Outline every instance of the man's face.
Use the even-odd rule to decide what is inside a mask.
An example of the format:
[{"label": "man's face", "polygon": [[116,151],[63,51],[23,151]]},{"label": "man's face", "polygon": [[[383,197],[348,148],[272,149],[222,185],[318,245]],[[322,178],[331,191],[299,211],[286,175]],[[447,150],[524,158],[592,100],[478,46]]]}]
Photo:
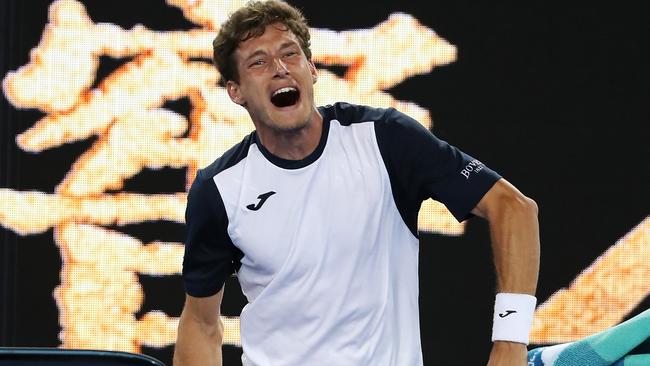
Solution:
[{"label": "man's face", "polygon": [[306,58],[295,35],[284,24],[276,23],[266,27],[264,32],[261,36],[241,42],[234,55],[240,82],[228,81],[227,88],[229,95],[235,103],[245,106],[258,130],[266,130],[275,132],[288,131],[296,131],[304,127],[311,121],[314,111],[313,84],[316,79],[316,69],[313,63]]}]

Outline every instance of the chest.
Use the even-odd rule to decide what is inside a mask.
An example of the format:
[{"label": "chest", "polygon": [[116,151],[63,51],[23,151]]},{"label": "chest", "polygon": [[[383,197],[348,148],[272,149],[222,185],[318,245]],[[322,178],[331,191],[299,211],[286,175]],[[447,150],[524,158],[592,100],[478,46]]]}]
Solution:
[{"label": "chest", "polygon": [[380,225],[382,209],[392,198],[389,179],[374,139],[374,135],[366,135],[367,138],[330,138],[320,158],[308,166],[298,169],[283,169],[270,163],[258,152],[251,150],[249,159],[229,176],[218,177],[217,183],[221,192],[229,219],[228,233],[233,243],[244,253],[239,274],[240,282],[253,278],[264,286],[281,272],[289,272],[296,278],[307,275],[316,268],[327,266],[335,267],[341,264],[341,258],[364,256],[372,247],[366,240],[368,230],[376,230]]}]

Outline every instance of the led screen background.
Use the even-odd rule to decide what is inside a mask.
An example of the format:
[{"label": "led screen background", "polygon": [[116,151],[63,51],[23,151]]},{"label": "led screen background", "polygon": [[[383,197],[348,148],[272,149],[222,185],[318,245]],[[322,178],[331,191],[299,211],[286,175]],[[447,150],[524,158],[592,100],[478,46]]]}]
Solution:
[{"label": "led screen background", "polygon": [[[333,1],[325,3],[295,2],[306,14],[317,34],[313,41],[329,39],[327,30],[350,36],[351,41],[342,45],[313,44],[322,77],[317,85],[324,97],[381,104],[394,103],[432,128],[433,132],[487,163],[539,203],[543,251],[538,297],[541,304],[533,337],[540,343],[562,342],[616,323],[648,307],[650,273],[647,174],[648,103],[647,30],[635,9],[483,6],[469,3],[427,4],[404,2],[367,5]],[[188,74],[217,77],[205,68],[187,69],[170,58],[156,58],[137,50],[118,57],[107,56],[101,48],[98,67],[86,89],[108,90],[135,65],[142,69],[166,66],[168,80],[148,79],[144,85],[135,76],[124,80],[146,91],[136,96],[153,99],[145,113],[110,120],[119,111],[100,109],[78,118],[74,132],[108,117],[111,129],[91,128],[85,137],[28,152],[26,139],[17,138],[51,115],[64,122],[72,113],[55,113],[44,104],[23,108],[3,90],[1,175],[2,181],[2,345],[35,346],[99,347],[145,352],[169,362],[175,322],[183,304],[183,289],[177,272],[183,232],[179,217],[188,176],[211,157],[209,152],[192,150],[233,143],[232,134],[246,128],[245,115],[211,88],[156,100],[157,90],[169,84],[182,90]],[[494,286],[486,224],[477,219],[456,227],[434,208],[422,222],[420,271],[422,342],[426,364],[476,364],[487,357]],[[201,40],[195,30],[210,28],[209,19],[158,0],[82,3],[93,23],[114,24],[107,30],[149,30]],[[3,77],[30,63],[30,51],[43,39],[49,1],[4,2]],[[68,95],[84,73],[84,50],[71,47],[53,62],[63,61],[56,72],[64,73],[69,63],[78,68],[55,84],[42,82],[20,86],[42,101],[52,89]],[[240,122],[231,129],[216,129],[203,140],[196,126],[208,128],[202,116],[214,110]],[[222,312],[235,318],[243,303],[235,279],[228,282]],[[423,69],[390,76],[415,61],[390,47],[404,40],[425,64]],[[199,66],[208,63],[201,50],[208,47],[182,44],[176,49],[195,54],[181,56]],[[380,49],[372,45],[381,36],[372,29],[391,20],[399,22]],[[75,110],[98,94],[89,93],[58,105],[59,110]],[[70,171],[78,171],[77,182],[100,182],[101,194],[93,193],[98,187],[76,186]],[[226,365],[239,356],[237,347],[226,346]],[[99,39],[93,43],[119,48],[119,42]],[[111,174],[93,168],[93,157],[109,170]],[[135,163],[121,155],[126,150],[139,157]],[[130,105],[134,95],[120,99],[116,105]],[[117,170],[124,186],[110,183]],[[362,66],[354,62],[357,54],[367,55]],[[113,327],[92,327],[108,319]],[[135,136],[127,126],[141,125]],[[85,177],[82,162],[92,165]],[[235,332],[236,317],[226,328]],[[192,138],[203,143],[182,145]],[[364,39],[363,28],[373,34]],[[421,26],[409,27],[415,19]]]}]

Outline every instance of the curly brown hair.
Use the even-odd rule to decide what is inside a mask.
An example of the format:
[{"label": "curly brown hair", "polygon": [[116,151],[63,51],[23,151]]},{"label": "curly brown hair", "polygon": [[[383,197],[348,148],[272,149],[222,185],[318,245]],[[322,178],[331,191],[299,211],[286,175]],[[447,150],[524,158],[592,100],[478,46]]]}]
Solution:
[{"label": "curly brown hair", "polygon": [[239,77],[234,55],[235,51],[240,43],[252,38],[261,36],[264,32],[267,25],[278,23],[284,24],[297,38],[302,49],[308,60],[311,60],[310,35],[306,19],[299,10],[283,2],[275,0],[267,1],[251,1],[236,11],[223,23],[217,36],[213,42],[213,51],[214,63],[221,75],[219,85],[224,86],[229,79],[239,83]]}]

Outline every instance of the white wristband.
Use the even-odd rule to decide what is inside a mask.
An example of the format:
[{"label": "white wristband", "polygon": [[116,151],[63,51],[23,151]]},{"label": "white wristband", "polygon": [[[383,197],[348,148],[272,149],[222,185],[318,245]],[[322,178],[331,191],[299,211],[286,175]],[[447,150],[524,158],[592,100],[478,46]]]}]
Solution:
[{"label": "white wristband", "polygon": [[522,343],[528,345],[529,341],[529,334],[531,329],[533,316],[536,304],[536,297],[526,294],[504,293],[498,293],[496,296],[493,323],[492,341],[508,341]]}]

